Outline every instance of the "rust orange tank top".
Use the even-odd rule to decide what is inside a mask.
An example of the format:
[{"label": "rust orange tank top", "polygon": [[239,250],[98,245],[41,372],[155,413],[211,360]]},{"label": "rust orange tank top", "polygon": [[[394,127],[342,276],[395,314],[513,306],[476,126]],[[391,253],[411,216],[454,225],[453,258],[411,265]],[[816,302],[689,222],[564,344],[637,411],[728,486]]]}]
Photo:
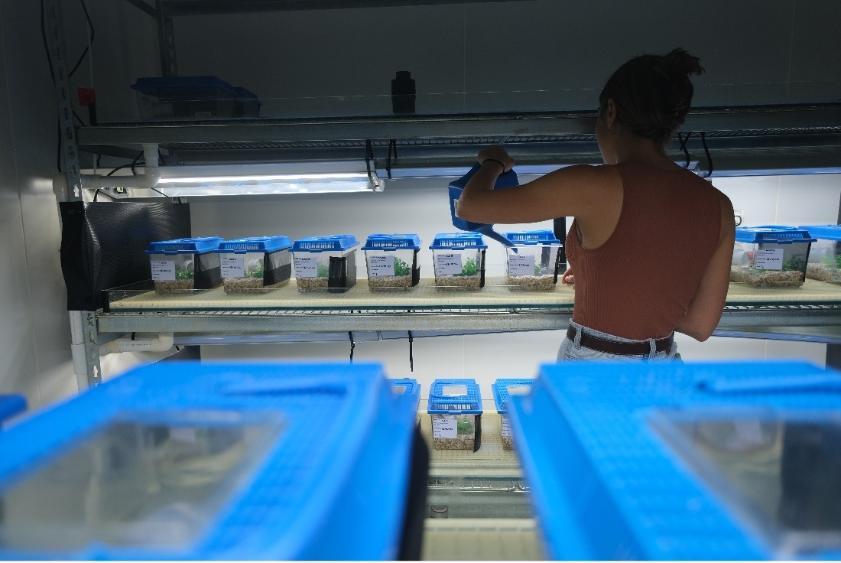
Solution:
[{"label": "rust orange tank top", "polygon": [[575,221],[566,239],[567,255],[575,277],[575,300],[573,320],[583,326],[624,338],[639,340],[665,337],[671,334],[688,309],[718,243],[721,224],[720,193],[708,182],[683,169],[664,170],[642,164],[626,163],[616,166],[621,177],[624,191],[622,208],[616,228],[606,243],[595,249],[582,249]]}]

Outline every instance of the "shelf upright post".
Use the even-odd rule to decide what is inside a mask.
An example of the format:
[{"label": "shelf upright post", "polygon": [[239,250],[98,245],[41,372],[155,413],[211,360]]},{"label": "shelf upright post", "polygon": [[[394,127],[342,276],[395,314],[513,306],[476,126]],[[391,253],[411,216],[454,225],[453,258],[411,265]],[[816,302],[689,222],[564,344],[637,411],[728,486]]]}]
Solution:
[{"label": "shelf upright post", "polygon": [[[60,0],[44,0],[44,12],[47,47],[52,63],[57,102],[59,132],[61,144],[61,162],[65,181],[63,187],[56,195],[60,201],[82,201],[80,166],[75,125],[73,121],[73,100],[67,71],[65,42]],[[101,373],[96,311],[69,311],[69,320],[71,329],[73,362],[78,384],[80,390],[101,382]]]},{"label": "shelf upright post", "polygon": [[[841,344],[827,344],[826,351],[825,364],[827,368],[831,368],[841,370]],[[837,221],[837,224],[841,225],[841,202],[839,202],[839,209]]]},{"label": "shelf upright post", "polygon": [[176,50],[174,32],[173,19],[168,9],[166,0],[155,0],[155,9],[158,28],[158,34],[161,69],[162,76],[177,76]]}]

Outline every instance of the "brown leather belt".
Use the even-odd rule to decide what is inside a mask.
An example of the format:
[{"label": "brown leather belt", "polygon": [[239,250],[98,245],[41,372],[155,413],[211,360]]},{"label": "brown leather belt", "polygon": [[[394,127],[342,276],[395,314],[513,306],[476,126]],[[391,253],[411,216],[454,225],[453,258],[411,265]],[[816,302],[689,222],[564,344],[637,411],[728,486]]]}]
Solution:
[{"label": "brown leather belt", "polygon": [[[582,331],[580,339],[580,345],[589,349],[597,351],[616,355],[639,356],[649,355],[651,351],[649,342],[619,342],[600,338]],[[656,352],[667,353],[671,351],[673,343],[673,335],[665,338],[655,340]],[[574,342],[578,331],[575,327],[569,326],[567,332],[567,337]]]}]

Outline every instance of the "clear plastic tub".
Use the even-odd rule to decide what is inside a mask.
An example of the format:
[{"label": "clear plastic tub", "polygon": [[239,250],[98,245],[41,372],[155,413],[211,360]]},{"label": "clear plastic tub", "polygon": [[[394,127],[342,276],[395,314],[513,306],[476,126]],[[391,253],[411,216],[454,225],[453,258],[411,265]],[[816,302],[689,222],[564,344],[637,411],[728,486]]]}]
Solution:
[{"label": "clear plastic tub", "polygon": [[811,247],[806,274],[807,278],[837,284],[841,283],[841,225],[821,225],[819,226],[801,226],[800,229],[807,230],[816,240]]},{"label": "clear plastic tub", "polygon": [[513,450],[513,441],[512,432],[507,412],[507,404],[510,396],[518,396],[530,394],[532,384],[534,383],[534,379],[497,379],[492,387],[495,405],[500,418],[500,437],[504,450]]},{"label": "clear plastic tub", "polygon": [[247,89],[234,86],[214,76],[181,76],[179,77],[141,77],[131,86],[137,93],[138,108],[141,119],[146,121],[206,119],[223,118],[258,117],[260,106],[259,98]]},{"label": "clear plastic tub", "polygon": [[439,450],[460,450],[477,451],[481,444],[481,427],[482,401],[479,387],[474,379],[436,379],[431,385],[428,402],[428,412],[431,420],[433,448]]},{"label": "clear plastic tub", "polygon": [[151,242],[146,251],[150,261],[151,276],[157,293],[166,294],[199,289],[211,289],[219,286],[222,282],[219,256],[216,251],[223,239],[219,237],[200,237]]},{"label": "clear plastic tub", "polygon": [[444,290],[480,290],[485,284],[485,255],[487,247],[482,236],[475,233],[439,233],[435,238],[430,248],[433,253],[435,283],[438,288]]},{"label": "clear plastic tub", "polygon": [[507,247],[507,272],[506,283],[510,289],[519,290],[541,290],[546,291],[553,290],[556,286],[562,266],[561,259],[561,243],[551,231],[545,230],[528,231],[504,233],[505,238],[516,246]]},{"label": "clear plastic tub", "polygon": [[417,285],[420,279],[420,267],[417,260],[420,247],[420,238],[415,234],[372,234],[368,236],[365,246],[361,249],[365,251],[369,290],[374,291],[408,290]]},{"label": "clear plastic tub", "polygon": [[252,237],[223,241],[219,247],[221,273],[226,293],[236,294],[247,293],[260,293],[267,289],[280,287],[288,282],[291,276],[291,242],[287,236],[272,236],[270,237]]},{"label": "clear plastic tub", "polygon": [[805,279],[811,244],[814,240],[806,230],[783,226],[761,226],[763,227],[736,228],[736,238],[731,269],[731,281],[744,283],[754,287],[769,288],[789,288],[800,287]]},{"label": "clear plastic tub", "polygon": [[357,279],[356,254],[359,244],[354,235],[332,235],[305,238],[295,241],[293,247],[294,265],[297,284],[299,292],[309,292],[326,291],[339,293],[344,292],[355,286]]}]

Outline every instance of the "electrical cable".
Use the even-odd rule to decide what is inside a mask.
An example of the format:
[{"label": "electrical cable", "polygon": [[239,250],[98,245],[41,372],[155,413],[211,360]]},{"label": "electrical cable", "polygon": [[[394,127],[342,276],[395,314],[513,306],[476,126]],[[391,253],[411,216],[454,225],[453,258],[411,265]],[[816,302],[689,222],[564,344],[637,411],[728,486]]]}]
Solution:
[{"label": "electrical cable", "polygon": [[84,49],[73,67],[68,74],[68,78],[74,76],[90,51],[90,47],[93,43],[95,39],[95,29],[86,4],[84,0],[79,0],[85,16],[89,30],[89,35],[88,44]]},{"label": "electrical cable", "polygon": [[352,331],[348,332],[350,344],[350,350],[349,361],[352,365],[353,363],[356,344],[353,335]]},{"label": "electrical cable", "polygon": [[685,165],[684,167],[688,169],[691,163],[690,153],[687,147],[687,144],[692,134],[692,131],[689,131],[684,138],[682,134],[678,132],[678,138],[680,142],[680,147],[685,157]]},{"label": "electrical cable", "polygon": [[707,159],[708,169],[707,173],[705,174],[704,178],[710,178],[714,171],[714,164],[707,143],[706,144],[705,132],[701,131],[700,134],[702,145]]},{"label": "electrical cable", "polygon": [[413,336],[412,331],[408,331],[409,349],[410,372],[414,372],[413,346],[414,340]]}]

